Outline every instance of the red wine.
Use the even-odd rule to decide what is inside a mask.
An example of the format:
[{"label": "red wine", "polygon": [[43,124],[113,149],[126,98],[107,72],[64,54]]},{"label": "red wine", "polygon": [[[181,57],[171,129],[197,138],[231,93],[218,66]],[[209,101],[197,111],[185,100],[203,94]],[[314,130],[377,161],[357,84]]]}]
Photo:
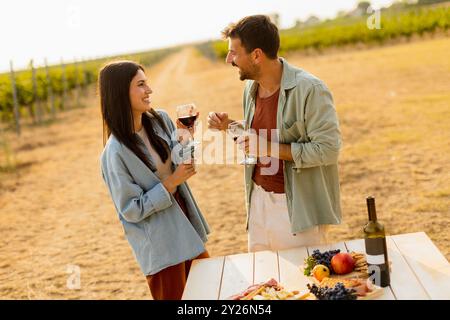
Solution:
[{"label": "red wine", "polygon": [[367,205],[369,217],[369,222],[364,226],[365,239],[366,257],[369,269],[370,276],[374,278],[375,284],[384,287],[388,286],[390,283],[389,264],[387,250],[384,226],[380,223],[377,220],[375,205],[375,199],[372,197],[367,197]]},{"label": "red wine", "polygon": [[193,115],[195,116],[180,117],[178,118],[182,124],[186,126],[187,127],[192,127],[194,124],[197,118],[197,115]]}]

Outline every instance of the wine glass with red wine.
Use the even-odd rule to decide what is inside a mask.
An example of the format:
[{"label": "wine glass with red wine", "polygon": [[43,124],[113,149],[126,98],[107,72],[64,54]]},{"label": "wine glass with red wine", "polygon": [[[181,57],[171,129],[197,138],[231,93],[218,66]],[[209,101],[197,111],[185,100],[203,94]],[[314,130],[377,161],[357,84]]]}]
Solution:
[{"label": "wine glass with red wine", "polygon": [[184,125],[189,128],[191,128],[194,126],[197,119],[198,113],[196,107],[194,103],[191,103],[183,105],[177,106],[177,117],[180,122]]},{"label": "wine glass with red wine", "polygon": [[[240,121],[235,121],[229,124],[228,127],[228,133],[230,134],[234,141],[235,141],[241,136],[246,136],[250,135],[246,127],[246,121],[244,120],[238,120]],[[239,164],[256,164],[257,160],[257,158],[251,155],[246,155],[245,153],[245,157],[244,160]]]},{"label": "wine glass with red wine", "polygon": [[[198,112],[196,107],[194,103],[187,103],[189,104],[180,105],[176,107],[177,115],[178,120],[185,126],[189,129],[195,127],[197,118],[198,116]],[[189,150],[190,154],[194,157],[195,148],[200,142],[194,140],[190,134],[187,143],[183,148],[185,150]]]}]

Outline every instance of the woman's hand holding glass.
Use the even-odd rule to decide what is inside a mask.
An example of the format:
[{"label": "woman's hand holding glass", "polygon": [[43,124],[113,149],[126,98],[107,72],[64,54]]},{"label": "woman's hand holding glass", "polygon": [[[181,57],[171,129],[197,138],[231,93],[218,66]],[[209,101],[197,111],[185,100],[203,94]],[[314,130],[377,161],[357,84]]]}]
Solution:
[{"label": "woman's hand holding glass", "polygon": [[176,169],[173,174],[168,177],[162,182],[165,188],[171,193],[175,193],[176,190],[178,186],[186,181],[195,174],[196,174],[195,167],[193,163],[181,163]]}]

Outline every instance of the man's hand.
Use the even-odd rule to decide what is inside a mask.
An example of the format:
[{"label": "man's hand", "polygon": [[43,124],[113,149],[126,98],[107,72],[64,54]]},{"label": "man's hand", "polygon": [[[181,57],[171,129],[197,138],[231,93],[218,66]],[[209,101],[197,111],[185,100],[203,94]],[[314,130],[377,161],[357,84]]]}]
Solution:
[{"label": "man's hand", "polygon": [[233,122],[233,120],[229,120],[228,113],[224,112],[210,112],[208,115],[208,128],[210,129],[223,130],[223,131],[227,130],[228,126],[229,123]]},{"label": "man's hand", "polygon": [[270,155],[271,143],[264,138],[253,133],[254,134],[249,134],[238,137],[236,142],[241,150],[243,150],[246,155],[261,157],[269,157]]},{"label": "man's hand", "polygon": [[277,158],[281,160],[289,161],[293,161],[290,144],[282,144],[274,142],[268,141],[264,138],[255,134],[244,136],[239,137],[236,141],[239,145],[239,146],[247,155],[251,155],[259,157],[270,157]]}]

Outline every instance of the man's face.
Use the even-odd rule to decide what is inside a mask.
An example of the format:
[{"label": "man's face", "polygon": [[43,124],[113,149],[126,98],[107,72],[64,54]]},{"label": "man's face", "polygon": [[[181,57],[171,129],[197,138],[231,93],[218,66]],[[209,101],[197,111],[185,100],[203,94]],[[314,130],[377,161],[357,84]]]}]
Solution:
[{"label": "man's face", "polygon": [[226,59],[226,63],[229,63],[235,67],[239,69],[240,80],[245,80],[247,79],[256,80],[259,73],[259,66],[255,63],[251,53],[247,53],[245,49],[241,44],[240,38],[228,38],[229,43],[228,48],[228,53]]}]

